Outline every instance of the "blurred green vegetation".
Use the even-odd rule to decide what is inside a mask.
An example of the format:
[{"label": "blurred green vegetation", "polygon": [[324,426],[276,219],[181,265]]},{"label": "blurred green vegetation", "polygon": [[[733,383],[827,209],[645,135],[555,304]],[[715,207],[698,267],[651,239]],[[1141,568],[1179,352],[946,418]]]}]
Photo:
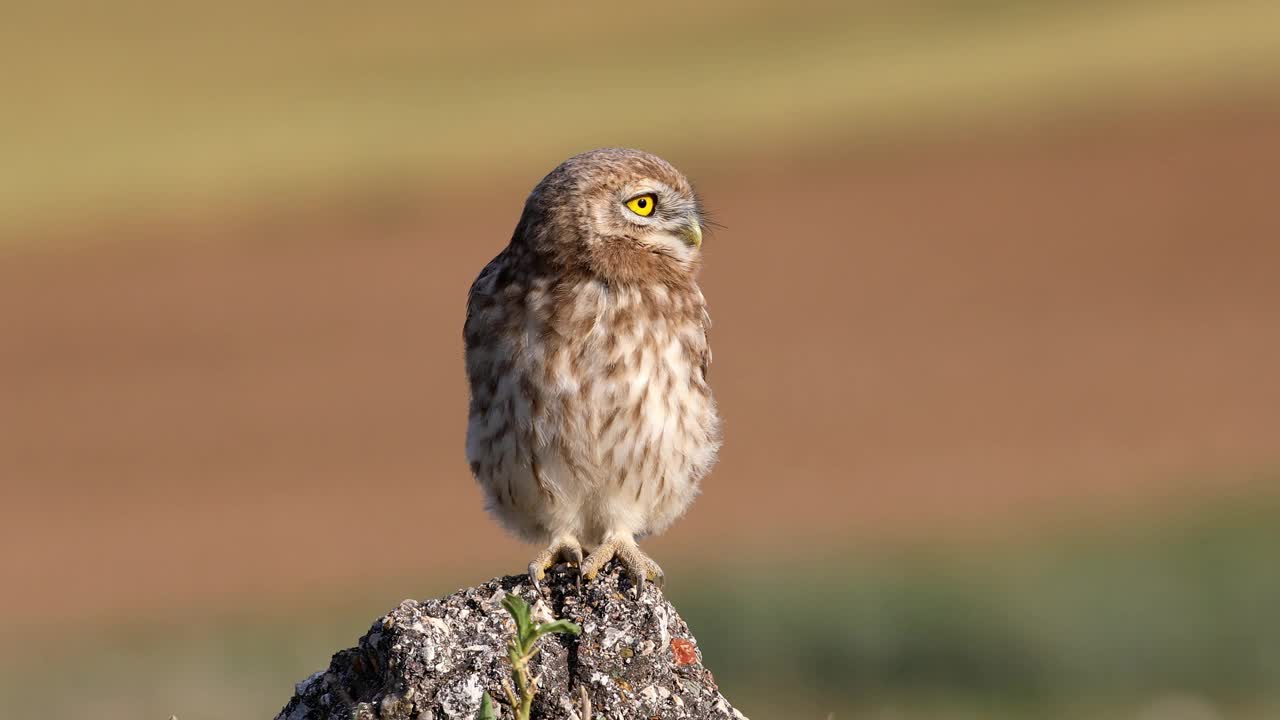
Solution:
[{"label": "blurred green vegetation", "polygon": [[735,586],[734,596],[726,601],[704,590],[675,588],[672,596],[699,639],[708,663],[727,686],[815,696],[851,705],[872,698],[963,697],[996,705],[1067,708],[1087,702],[1099,706],[1132,704],[1167,693],[1186,693],[1226,707],[1280,701],[1280,501],[1215,506],[1169,524],[1071,531],[1027,545],[955,549],[932,547],[874,557],[829,559],[821,564],[792,566],[746,576],[703,577],[704,587]]},{"label": "blurred green vegetation", "polygon": [[[1069,530],[1030,543],[1006,541],[949,547],[935,545],[829,556],[780,558],[751,567],[741,564],[674,571],[671,597],[689,622],[724,691],[752,717],[886,717],[1131,718],[1144,708],[1212,708],[1218,717],[1263,718],[1280,711],[1280,499],[1220,502],[1169,521]],[[364,589],[339,604],[301,614],[190,616],[79,633],[41,633],[43,649],[0,669],[0,695],[14,717],[164,717],[173,712],[184,720],[271,715],[287,699],[293,683],[326,665],[330,653],[353,644],[396,595]]]},{"label": "blurred green vegetation", "polygon": [[18,227],[90,221],[95,215],[199,206],[208,202],[252,198],[258,201],[379,182],[458,183],[517,173],[523,180],[571,152],[598,145],[627,144],[683,155],[788,152],[928,128],[953,131],[979,120],[1251,88],[1271,93],[1280,72],[1280,4],[1271,1],[1041,0],[913,0],[906,2],[681,3],[665,0],[607,10],[595,3],[473,5],[398,1],[371,5],[290,0],[274,3],[125,0],[104,4],[50,0],[8,3],[0,30],[0,84],[7,98],[0,120],[0,236]]}]

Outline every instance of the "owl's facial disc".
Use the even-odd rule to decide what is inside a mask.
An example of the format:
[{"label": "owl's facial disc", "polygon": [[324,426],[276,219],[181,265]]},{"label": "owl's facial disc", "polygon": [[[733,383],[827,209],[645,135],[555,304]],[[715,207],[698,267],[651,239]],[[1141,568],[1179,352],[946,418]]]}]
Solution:
[{"label": "owl's facial disc", "polygon": [[627,235],[635,238],[652,250],[684,259],[690,259],[699,252],[702,241],[702,233],[697,204],[694,199],[659,182],[644,181],[622,189],[617,196],[615,207]]}]

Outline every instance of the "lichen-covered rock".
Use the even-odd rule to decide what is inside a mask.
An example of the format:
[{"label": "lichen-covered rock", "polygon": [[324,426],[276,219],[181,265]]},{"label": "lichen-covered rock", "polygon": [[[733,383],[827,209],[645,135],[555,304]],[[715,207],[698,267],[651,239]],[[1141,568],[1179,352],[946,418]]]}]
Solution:
[{"label": "lichen-covered rock", "polygon": [[612,565],[595,580],[578,586],[575,574],[558,568],[549,574],[539,595],[524,576],[502,577],[437,600],[404,602],[376,622],[356,647],[335,654],[329,668],[297,683],[295,695],[278,715],[276,720],[438,720],[475,718],[484,691],[492,695],[499,718],[513,718],[504,689],[512,674],[505,652],[515,626],[499,602],[510,591],[530,602],[538,623],[566,617],[582,626],[582,636],[548,635],[542,639],[531,669],[540,681],[532,716],[540,720],[654,720],[658,719],[737,720],[745,718],[722,697],[710,672],[702,664],[696,641],[673,607],[651,583],[638,598],[617,567]]}]

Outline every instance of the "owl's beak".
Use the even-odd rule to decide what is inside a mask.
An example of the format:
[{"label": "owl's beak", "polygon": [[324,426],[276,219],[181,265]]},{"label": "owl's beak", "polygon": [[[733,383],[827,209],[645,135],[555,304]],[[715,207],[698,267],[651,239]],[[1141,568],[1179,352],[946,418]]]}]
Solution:
[{"label": "owl's beak", "polygon": [[696,248],[700,248],[702,241],[702,232],[700,224],[696,218],[689,218],[688,223],[681,227],[680,233],[683,240],[689,245]]}]

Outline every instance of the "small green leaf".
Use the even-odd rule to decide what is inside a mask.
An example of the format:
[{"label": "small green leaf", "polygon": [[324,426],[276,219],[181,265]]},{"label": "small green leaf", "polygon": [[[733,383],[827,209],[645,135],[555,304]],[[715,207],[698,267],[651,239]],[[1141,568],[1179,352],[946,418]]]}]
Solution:
[{"label": "small green leaf", "polygon": [[568,620],[562,619],[547,623],[538,626],[535,631],[537,636],[540,636],[551,633],[564,633],[577,636],[581,634],[582,630],[580,626]]},{"label": "small green leaf", "polygon": [[522,645],[527,643],[531,639],[532,624],[530,607],[526,601],[514,594],[507,594],[502,602],[503,607],[509,612],[517,626],[517,636],[520,640]]},{"label": "small green leaf", "polygon": [[487,691],[482,694],[481,704],[475,720],[498,720],[497,716],[494,709],[491,697]]}]

